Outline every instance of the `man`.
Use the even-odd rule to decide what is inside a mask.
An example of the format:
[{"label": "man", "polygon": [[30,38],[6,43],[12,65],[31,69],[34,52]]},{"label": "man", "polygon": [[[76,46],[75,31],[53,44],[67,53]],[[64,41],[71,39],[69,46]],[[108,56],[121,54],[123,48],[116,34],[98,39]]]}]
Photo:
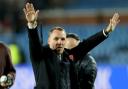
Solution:
[{"label": "man", "polygon": [[[89,53],[85,55],[86,56],[82,58],[84,59],[75,59],[71,60],[73,61],[72,65],[73,64],[72,66],[74,66],[71,68],[75,70],[73,71],[71,77],[72,75],[72,83],[73,81],[72,85],[72,89],[93,89],[94,87],[94,83],[96,76],[97,72],[97,68],[95,60]],[[70,49],[72,49],[79,45],[80,41],[80,39],[78,35],[73,33],[68,33],[67,35],[65,48]]]},{"label": "man", "polygon": [[9,49],[4,43],[0,42],[0,89],[6,89],[10,88],[13,84],[15,79],[15,76],[16,72],[12,64],[11,59],[11,54]]},{"label": "man", "polygon": [[75,47],[80,43],[80,39],[78,35],[74,33],[68,33],[66,36],[66,41],[65,48],[67,49],[71,49]]},{"label": "man", "polygon": [[[74,55],[78,53],[78,54],[79,55],[74,57],[78,58],[81,57],[86,54],[93,48],[105,39],[108,37],[104,35],[107,34],[111,31],[114,30],[115,27],[119,21],[119,16],[117,13],[115,14],[114,15],[107,28],[107,29],[104,30],[100,32],[93,36],[89,39],[80,43],[79,46],[75,47],[75,49],[71,50],[65,50],[66,37],[66,33],[63,28],[59,27],[52,28],[49,34],[48,41],[48,45],[46,46],[42,46],[39,40],[39,37],[37,31],[37,21],[39,10],[35,10],[32,3],[27,3],[25,8],[23,9],[25,14],[26,19],[28,24],[28,33],[29,41],[30,53],[33,69],[35,76],[36,84],[35,89],[69,89],[71,88],[70,79],[70,64],[69,60],[71,60],[71,58],[70,56],[72,52]],[[82,53],[80,54],[79,51],[84,53]]]}]

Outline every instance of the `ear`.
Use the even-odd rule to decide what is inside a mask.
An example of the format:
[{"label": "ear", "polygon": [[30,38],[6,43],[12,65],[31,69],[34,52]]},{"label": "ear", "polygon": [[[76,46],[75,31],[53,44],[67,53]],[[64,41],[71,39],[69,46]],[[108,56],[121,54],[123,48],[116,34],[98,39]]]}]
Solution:
[{"label": "ear", "polygon": [[80,41],[80,39],[78,42],[79,45]]},{"label": "ear", "polygon": [[50,39],[49,37],[47,42],[48,42],[49,45],[50,41]]}]

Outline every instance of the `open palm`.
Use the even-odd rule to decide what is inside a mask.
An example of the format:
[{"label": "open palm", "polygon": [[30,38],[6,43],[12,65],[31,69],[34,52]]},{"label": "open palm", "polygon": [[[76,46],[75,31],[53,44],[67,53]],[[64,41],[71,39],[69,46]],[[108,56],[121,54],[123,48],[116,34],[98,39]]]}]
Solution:
[{"label": "open palm", "polygon": [[26,18],[29,23],[32,23],[36,21],[38,16],[39,10],[35,10],[33,4],[27,3],[25,8],[23,10],[25,14]]}]

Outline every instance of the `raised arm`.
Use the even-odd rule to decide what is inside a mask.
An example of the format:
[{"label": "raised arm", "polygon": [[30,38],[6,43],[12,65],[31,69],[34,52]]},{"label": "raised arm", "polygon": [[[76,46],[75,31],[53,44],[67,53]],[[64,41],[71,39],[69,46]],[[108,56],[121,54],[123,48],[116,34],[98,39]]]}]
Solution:
[{"label": "raised arm", "polygon": [[38,32],[37,27],[37,21],[39,10],[35,10],[34,6],[32,5],[34,4],[28,3],[24,6],[26,7],[23,9],[27,22],[28,33],[29,43],[29,47],[31,59],[33,61],[41,60],[41,54],[42,48],[39,37],[37,30]]},{"label": "raised arm", "polygon": [[78,57],[82,57],[91,50],[103,41],[107,38],[109,33],[115,30],[115,28],[119,22],[120,21],[119,18],[119,14],[117,13],[115,13],[112,18],[111,20],[110,18],[110,22],[106,29],[98,33],[97,33],[94,35],[86,39],[81,42],[80,43],[78,46],[73,49],[72,48],[72,52],[75,52],[73,53],[80,56]]}]

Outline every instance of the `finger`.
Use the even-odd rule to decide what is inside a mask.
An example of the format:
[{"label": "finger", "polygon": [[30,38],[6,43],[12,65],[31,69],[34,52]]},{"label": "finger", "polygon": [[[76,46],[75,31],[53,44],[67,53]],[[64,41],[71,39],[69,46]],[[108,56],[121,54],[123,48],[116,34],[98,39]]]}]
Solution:
[{"label": "finger", "polygon": [[27,12],[29,12],[31,10],[31,6],[29,2],[28,4],[27,2],[26,7]]},{"label": "finger", "polygon": [[35,11],[33,4],[30,4],[30,7],[32,11]]},{"label": "finger", "polygon": [[115,20],[116,16],[116,13],[115,13],[112,18],[112,20]]},{"label": "finger", "polygon": [[119,14],[117,12],[115,15],[115,20],[118,20],[119,18]]},{"label": "finger", "polygon": [[113,20],[117,21],[119,19],[119,15],[120,14],[116,13],[115,12]]},{"label": "finger", "polygon": [[119,14],[117,14],[117,17],[116,19],[118,22],[119,18]]},{"label": "finger", "polygon": [[119,19],[119,14],[117,13],[116,14],[116,15]]},{"label": "finger", "polygon": [[36,12],[36,19],[37,19],[39,11],[38,9]]},{"label": "finger", "polygon": [[26,11],[28,11],[29,2],[28,4],[27,2],[26,7]]},{"label": "finger", "polygon": [[118,16],[119,17],[118,13],[115,13],[112,18],[112,20],[117,20]]},{"label": "finger", "polygon": [[27,15],[27,12],[25,8],[23,10],[25,15]]}]

